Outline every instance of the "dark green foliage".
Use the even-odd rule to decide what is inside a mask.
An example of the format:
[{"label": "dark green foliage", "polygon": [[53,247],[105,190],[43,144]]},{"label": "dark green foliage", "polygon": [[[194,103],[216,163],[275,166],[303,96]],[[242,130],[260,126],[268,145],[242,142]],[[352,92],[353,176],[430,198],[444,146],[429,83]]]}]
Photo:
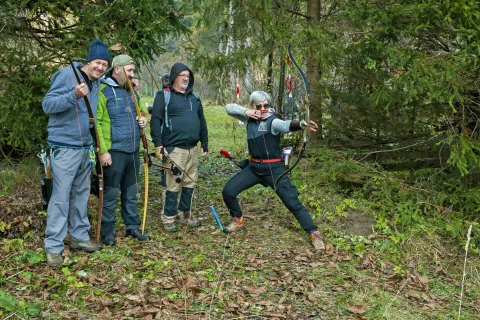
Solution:
[{"label": "dark green foliage", "polygon": [[[478,172],[471,172],[468,177],[462,177],[454,167],[450,170],[438,169],[426,169],[409,172],[388,173],[374,166],[358,162],[326,149],[321,149],[317,152],[321,170],[315,171],[315,180],[320,181],[333,188],[333,193],[345,193],[348,197],[368,208],[377,221],[375,229],[384,234],[397,236],[417,232],[437,233],[443,235],[446,239],[459,241],[464,245],[467,228],[473,223],[472,247],[478,249],[480,245],[480,238],[478,234],[480,225],[477,221],[480,213],[480,186],[478,182]],[[314,207],[318,199],[311,199],[309,206]],[[320,206],[327,206],[324,202]],[[336,200],[335,205],[339,206]]]},{"label": "dark green foliage", "polygon": [[139,61],[151,61],[157,55],[164,51],[163,46],[164,40],[168,35],[188,31],[181,23],[181,14],[176,8],[174,3],[168,0],[116,1],[53,1],[40,0],[36,1],[24,0],[16,1],[8,0],[2,4],[0,15],[2,22],[0,45],[0,58],[2,62],[0,69],[0,125],[1,129],[0,145],[4,151],[14,151],[16,155],[38,151],[38,145],[45,142],[46,122],[47,117],[43,113],[41,102],[49,86],[48,79],[57,70],[75,57],[84,58],[87,53],[90,41],[99,37],[109,46],[113,46],[112,55],[127,53]]},{"label": "dark green foliage", "polygon": [[454,165],[463,176],[471,169],[478,168],[478,124],[479,104],[477,82],[479,61],[478,48],[480,38],[477,31],[479,3],[475,1],[446,2],[430,1],[356,1],[344,4],[335,22],[344,21],[340,31],[345,35],[329,47],[336,53],[333,58],[322,60],[326,62],[324,89],[330,99],[327,104],[330,116],[327,124],[328,140],[332,143],[357,147],[372,146],[376,149],[393,149],[419,143],[438,133],[433,141],[441,142],[436,146],[427,143],[420,148],[424,150],[444,148],[450,152],[449,164]]}]

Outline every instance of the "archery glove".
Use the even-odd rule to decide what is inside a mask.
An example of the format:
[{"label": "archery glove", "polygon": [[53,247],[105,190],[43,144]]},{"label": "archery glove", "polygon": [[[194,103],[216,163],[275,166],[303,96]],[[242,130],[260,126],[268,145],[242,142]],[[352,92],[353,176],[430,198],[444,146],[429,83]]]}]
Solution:
[{"label": "archery glove", "polygon": [[163,155],[162,150],[163,146],[158,146],[160,147],[156,147],[155,150],[155,157],[160,160],[161,160],[163,159]]}]

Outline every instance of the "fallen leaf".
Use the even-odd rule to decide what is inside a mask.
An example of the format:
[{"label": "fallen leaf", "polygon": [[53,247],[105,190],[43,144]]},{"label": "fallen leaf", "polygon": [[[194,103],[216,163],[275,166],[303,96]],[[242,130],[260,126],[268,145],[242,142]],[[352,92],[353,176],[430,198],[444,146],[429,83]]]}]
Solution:
[{"label": "fallen leaf", "polygon": [[267,291],[265,287],[243,287],[250,295],[254,296],[258,296],[266,292]]},{"label": "fallen leaf", "polygon": [[361,305],[355,305],[351,307],[347,310],[350,311],[351,313],[358,314],[362,314],[366,312],[367,310],[367,308],[365,306]]},{"label": "fallen leaf", "polygon": [[72,269],[77,270],[81,268],[82,268],[83,265],[87,262],[88,258],[87,256],[82,256],[77,262],[74,268]]},{"label": "fallen leaf", "polygon": [[439,266],[435,269],[435,270],[433,274],[435,277],[439,275],[447,275],[447,274],[441,265]]},{"label": "fallen leaf", "polygon": [[143,301],[143,297],[139,295],[126,295],[125,297],[126,299],[134,302],[141,303]]},{"label": "fallen leaf", "polygon": [[201,292],[202,290],[196,283],[195,279],[191,276],[189,275],[186,281],[185,288],[186,286],[186,289],[190,290],[195,293]]},{"label": "fallen leaf", "polygon": [[400,275],[396,274],[396,275],[391,276],[388,278],[387,279],[388,282],[399,282],[403,280],[403,277]]},{"label": "fallen leaf", "polygon": [[425,283],[426,285],[429,281],[428,277],[424,276],[420,276],[419,278],[418,276],[418,279],[421,283],[425,285]]}]

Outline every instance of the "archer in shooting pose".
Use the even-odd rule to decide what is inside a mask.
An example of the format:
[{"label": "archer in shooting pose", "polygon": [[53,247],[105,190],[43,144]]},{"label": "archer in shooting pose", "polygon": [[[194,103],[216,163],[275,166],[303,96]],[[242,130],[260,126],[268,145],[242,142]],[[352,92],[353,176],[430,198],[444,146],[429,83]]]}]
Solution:
[{"label": "archer in shooting pose", "polygon": [[[89,237],[90,224],[87,213],[88,202],[94,155],[93,140],[89,131],[90,121],[85,98],[89,100],[94,115],[97,109],[99,86],[99,79],[105,72],[110,61],[110,54],[105,44],[97,39],[91,42],[85,65],[78,63],[73,64],[58,71],[51,77],[51,86],[42,103],[43,111],[49,115],[48,128],[48,143],[53,150],[51,154],[51,165],[53,177],[53,190],[48,207],[45,246],[47,257],[47,264],[52,267],[59,267],[63,261],[61,254],[64,249],[64,240],[68,230],[72,241],[70,245],[72,249],[93,252],[101,249],[101,246],[91,241]],[[74,71],[80,74],[82,83],[77,82]],[[73,71],[72,66],[78,69]]]},{"label": "archer in shooting pose", "polygon": [[228,233],[234,232],[245,228],[244,219],[237,197],[242,192],[259,183],[270,186],[298,221],[303,229],[310,235],[311,241],[315,249],[321,250],[325,248],[322,237],[312,219],[307,209],[298,199],[298,191],[291,183],[288,175],[282,175],[285,171],[280,144],[280,134],[305,129],[315,132],[318,127],[313,121],[307,121],[290,120],[284,121],[276,118],[275,110],[270,107],[271,98],[268,93],[261,91],[254,91],[250,97],[250,108],[246,108],[236,104],[229,104],[225,107],[228,114],[233,117],[247,123],[247,130],[248,150],[251,157],[249,165],[229,180],[222,191],[223,198],[232,218],[232,222],[223,230]]},{"label": "archer in shooting pose", "polygon": [[111,73],[107,73],[101,80],[97,117],[97,125],[100,143],[100,159],[103,165],[104,179],[104,196],[101,229],[102,243],[108,246],[116,245],[115,232],[115,211],[119,193],[121,189],[121,212],[126,228],[126,236],[130,236],[141,241],[149,240],[149,236],[140,231],[141,221],[137,210],[140,158],[139,154],[140,140],[140,128],[145,128],[147,124],[146,120],[141,114],[137,114],[132,94],[138,96],[137,92],[130,92],[127,78],[132,79],[135,73],[135,63],[129,55],[119,55],[113,58]]}]

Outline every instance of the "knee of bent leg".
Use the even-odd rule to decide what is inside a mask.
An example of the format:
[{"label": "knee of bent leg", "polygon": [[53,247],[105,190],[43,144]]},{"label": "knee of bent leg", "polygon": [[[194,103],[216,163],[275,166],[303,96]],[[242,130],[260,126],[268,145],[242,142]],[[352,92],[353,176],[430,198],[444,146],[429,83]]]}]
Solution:
[{"label": "knee of bent leg", "polygon": [[299,199],[299,193],[295,186],[290,183],[286,182],[281,184],[277,188],[277,193],[285,205],[290,211],[294,213],[303,211],[305,208]]},{"label": "knee of bent leg", "polygon": [[225,186],[222,191],[222,196],[224,200],[229,200],[235,198],[237,194],[230,188],[229,188],[226,186]]}]

